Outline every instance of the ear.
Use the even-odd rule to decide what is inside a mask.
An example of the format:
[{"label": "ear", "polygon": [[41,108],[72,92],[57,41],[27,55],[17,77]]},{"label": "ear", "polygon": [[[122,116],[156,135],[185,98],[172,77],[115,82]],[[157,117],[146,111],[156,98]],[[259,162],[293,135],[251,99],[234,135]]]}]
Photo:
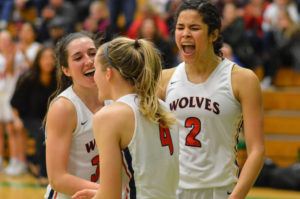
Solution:
[{"label": "ear", "polygon": [[63,66],[61,67],[63,72],[67,77],[71,77],[71,74],[69,68]]},{"label": "ear", "polygon": [[111,80],[113,75],[113,71],[112,68],[108,67],[106,68],[106,72],[105,76],[108,82],[109,81]]},{"label": "ear", "polygon": [[219,35],[219,31],[220,30],[216,29],[210,34],[210,38],[211,42],[215,42],[218,38]]}]

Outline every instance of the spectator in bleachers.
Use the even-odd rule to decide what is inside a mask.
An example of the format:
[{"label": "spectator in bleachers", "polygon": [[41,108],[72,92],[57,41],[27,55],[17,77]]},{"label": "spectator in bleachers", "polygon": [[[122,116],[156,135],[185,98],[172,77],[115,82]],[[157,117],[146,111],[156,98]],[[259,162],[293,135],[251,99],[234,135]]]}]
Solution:
[{"label": "spectator in bleachers", "polygon": [[264,53],[264,67],[265,69],[264,74],[264,78],[261,84],[262,88],[266,88],[272,85],[274,75],[275,75],[277,70],[277,66],[273,66],[274,61],[273,60],[274,53],[276,52],[277,46],[275,39],[274,31],[277,31],[278,25],[278,17],[280,10],[284,9],[288,12],[291,19],[293,21],[298,23],[300,19],[300,16],[297,9],[297,5],[295,4],[294,0],[274,0],[266,9],[263,16],[263,22],[262,27],[264,34],[264,51],[267,53]]},{"label": "spectator in bleachers", "polygon": [[156,8],[157,11],[161,14],[165,13],[166,11],[166,7],[168,3],[169,0],[148,0],[147,2]]},{"label": "spectator in bleachers", "polygon": [[0,30],[6,29],[8,23],[10,19],[11,12],[13,8],[13,1],[9,0],[0,0],[0,14],[1,12],[0,19]]},{"label": "spectator in bleachers", "polygon": [[152,18],[145,18],[139,30],[138,38],[144,38],[153,43],[154,43],[155,47],[160,51],[162,59],[162,65],[163,69],[170,68],[174,67],[176,64],[176,54],[175,50],[176,48],[175,43],[173,43],[168,39],[163,38],[160,33],[154,19]]},{"label": "spectator in bleachers", "polygon": [[[179,5],[181,0],[168,0],[167,4],[166,5],[165,11],[162,15],[162,19],[166,22],[168,29],[168,30],[170,33],[175,30],[174,25],[174,16]],[[169,35],[172,37],[173,37],[173,35]]]},{"label": "spectator in bleachers", "polygon": [[232,3],[227,3],[224,8],[223,10],[223,14],[222,27],[221,33],[225,42],[229,44],[232,48],[234,53],[243,66],[246,66],[252,69],[253,69],[262,65],[261,61],[257,55],[255,53],[248,39],[246,34],[245,23],[242,17],[239,16],[237,7]]},{"label": "spectator in bleachers", "polygon": [[278,15],[281,9],[286,9],[288,12],[292,20],[296,22],[299,22],[300,18],[299,19],[300,16],[297,9],[297,5],[295,4],[294,0],[274,0],[266,9],[264,13],[264,17],[262,27],[264,32],[267,32],[272,31],[277,28],[278,19]]},{"label": "spectator in bleachers", "polygon": [[53,20],[55,19],[60,20],[63,22],[65,31],[66,33],[75,31],[75,25],[77,21],[76,13],[75,8],[71,3],[65,0],[49,0],[49,3],[43,8],[42,12],[42,16],[41,21],[42,19],[41,25],[39,28],[39,33],[42,41],[44,41],[50,38],[49,27],[49,23]]},{"label": "spectator in bleachers", "polygon": [[18,75],[22,74],[24,71],[31,67],[39,49],[42,45],[40,43],[36,41],[36,32],[35,28],[32,24],[28,23],[23,23],[18,34],[17,48],[18,50],[16,56],[18,56],[21,61],[21,63],[18,67]]},{"label": "spectator in bleachers", "polygon": [[97,1],[101,1],[106,3],[107,0],[67,0],[72,3],[76,10],[77,19],[79,23],[80,23],[84,22],[85,18],[89,15],[89,8],[92,3],[92,2]]},{"label": "spectator in bleachers", "polygon": [[271,3],[267,0],[251,0],[244,6],[243,18],[245,22],[247,36],[249,39],[250,43],[254,49],[256,53],[257,53],[262,57],[264,50],[263,39],[264,41],[264,33],[262,29],[263,17],[264,12],[266,9],[270,4]]},{"label": "spectator in bleachers", "polygon": [[[123,32],[127,32],[130,26],[134,20],[135,15],[137,6],[137,0],[108,0],[107,2],[108,4],[110,16],[111,28],[112,34],[117,34],[123,31]],[[118,19],[121,14],[123,14],[125,19],[125,27],[119,27],[118,20]]]},{"label": "spectator in bleachers", "polygon": [[[265,39],[264,46],[265,44],[265,49],[267,52],[273,49],[275,44],[274,37],[274,31],[277,28],[278,16],[280,9],[286,9],[288,12],[292,20],[296,22],[299,22],[300,18],[300,16],[297,9],[297,5],[294,2],[294,0],[274,0],[266,9],[264,13],[262,27],[265,35]],[[269,57],[265,58],[268,59]]]},{"label": "spectator in bleachers", "polygon": [[270,49],[270,57],[265,65],[265,73],[264,78],[261,84],[262,88],[267,88],[272,85],[273,80],[279,68],[284,67],[291,67],[296,71],[300,72],[300,24],[294,21],[291,17],[287,9],[283,9],[279,11],[277,19],[277,25],[276,30],[275,28],[273,32],[274,38],[274,45],[272,49]]},{"label": "spectator in bleachers", "polygon": [[32,67],[19,78],[16,88],[11,100],[11,104],[14,109],[15,118],[14,123],[17,128],[26,128],[27,130],[35,140],[35,157],[33,161],[39,171],[36,174],[42,185],[47,185],[48,183],[47,179],[44,138],[45,140],[44,132],[42,128],[42,122],[47,110],[48,97],[56,90],[55,63],[54,53],[53,49],[48,47],[49,48],[42,48],[38,53]]},{"label": "spectator in bleachers", "polygon": [[233,53],[232,48],[229,44],[225,43],[223,43],[223,45],[221,49],[222,54],[223,52],[223,57],[229,59],[231,61],[235,62],[237,65],[242,66],[243,66],[240,62],[235,54]]},{"label": "spectator in bleachers", "polygon": [[138,33],[139,29],[143,23],[146,18],[153,18],[161,34],[165,39],[169,39],[169,34],[168,27],[166,23],[161,17],[160,15],[151,4],[147,3],[143,4],[140,11],[141,15],[137,18],[134,21],[130,27],[126,34],[127,37],[134,39],[138,37]]},{"label": "spectator in bleachers", "polygon": [[43,7],[47,5],[48,1],[49,0],[30,0],[33,4],[37,10],[39,18],[40,16],[41,18],[42,9],[45,8]]},{"label": "spectator in bleachers", "polygon": [[[9,175],[16,176],[20,175],[26,172],[26,162],[24,146],[25,145],[22,132],[15,130],[13,126],[13,121],[14,121],[12,108],[10,104],[10,100],[15,88],[16,78],[17,80],[16,72],[18,65],[20,61],[16,55],[17,50],[15,44],[12,39],[11,34],[5,30],[0,32],[0,145],[1,148],[0,152],[0,156],[3,156],[4,138],[4,130],[6,130],[8,136],[9,152],[9,161],[8,165],[4,170],[5,173]],[[0,160],[0,167],[2,167],[3,162]]]},{"label": "spectator in bleachers", "polygon": [[98,0],[93,2],[92,2],[89,8],[89,14],[86,18],[83,24],[83,29],[89,32],[94,33],[102,33],[108,28],[109,28],[110,23],[109,18],[109,11],[107,6],[105,2]]},{"label": "spectator in bleachers", "polygon": [[63,21],[58,18],[52,19],[48,26],[49,30],[49,33],[50,37],[42,43],[44,46],[48,46],[53,48],[57,45],[56,44],[65,34],[64,24]]},{"label": "spectator in bleachers", "polygon": [[213,3],[219,11],[219,12],[221,15],[221,17],[223,12],[225,5],[226,7],[226,4],[230,3],[235,5],[237,10],[238,15],[241,16],[242,16],[243,11],[244,7],[244,5],[247,0],[215,0],[211,2],[213,2]]},{"label": "spectator in bleachers", "polygon": [[27,0],[13,0],[13,7],[11,11],[9,19],[7,28],[10,32],[11,33],[13,38],[16,39],[17,35],[21,28],[23,23],[28,23],[35,24],[38,17],[38,14],[36,9],[32,2]]}]

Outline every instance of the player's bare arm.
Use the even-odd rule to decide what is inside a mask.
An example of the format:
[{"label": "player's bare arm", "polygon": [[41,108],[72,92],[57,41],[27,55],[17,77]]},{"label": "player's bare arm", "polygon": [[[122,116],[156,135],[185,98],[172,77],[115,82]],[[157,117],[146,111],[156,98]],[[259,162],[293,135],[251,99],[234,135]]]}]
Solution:
[{"label": "player's bare arm", "polygon": [[257,76],[251,70],[240,67],[235,65],[232,72],[232,86],[234,94],[237,100],[241,103],[244,123],[244,129],[247,151],[248,157],[244,165],[242,170],[237,184],[229,198],[245,198],[248,192],[254,183],[262,167],[264,158],[264,145],[263,122],[263,111],[262,96],[259,82]]},{"label": "player's bare arm", "polygon": [[47,115],[47,120],[46,131],[47,135],[46,144],[47,145],[46,149],[47,157],[46,156],[48,177],[52,188],[59,192],[66,194],[72,195],[77,191],[87,187],[94,188],[96,189],[99,186],[95,183],[90,182],[72,175],[67,172],[67,168],[71,142],[72,140],[72,135],[76,127],[77,123],[77,114],[74,105],[70,101],[65,98],[61,97],[54,102],[51,106]]}]

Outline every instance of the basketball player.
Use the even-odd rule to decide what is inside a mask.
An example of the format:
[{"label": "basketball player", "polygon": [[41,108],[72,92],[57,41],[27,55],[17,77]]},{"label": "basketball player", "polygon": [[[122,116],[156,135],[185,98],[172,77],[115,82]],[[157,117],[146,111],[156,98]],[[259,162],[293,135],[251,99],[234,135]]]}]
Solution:
[{"label": "basketball player", "polygon": [[[207,0],[184,0],[179,7],[176,16],[175,40],[184,61],[175,68],[163,71],[161,86],[160,97],[166,101],[171,111],[173,111],[179,124],[180,146],[180,179],[177,193],[179,199],[222,199],[226,198],[235,199],[244,199],[255,181],[263,164],[264,156],[263,115],[262,97],[258,79],[252,71],[242,68],[231,61],[222,57],[221,49],[222,41],[220,34],[221,22],[220,16],[216,8]],[[241,129],[244,129],[248,157],[240,174],[237,162],[237,148],[238,136]]]},{"label": "basketball player", "polygon": [[[97,53],[95,60],[95,68],[96,66],[95,79],[99,92],[99,99],[114,99],[115,103],[105,107],[95,114],[94,121],[94,132],[100,155],[100,186],[94,198],[98,199],[103,198],[108,198],[119,199],[122,197],[122,181],[123,183],[123,198],[157,198],[172,199],[176,198],[176,190],[178,185],[179,175],[179,171],[178,152],[179,148],[178,139],[178,128],[170,125],[177,121],[166,112],[167,108],[162,101],[159,101],[157,97],[157,81],[161,73],[161,65],[160,58],[151,44],[145,40],[134,40],[122,37],[119,37],[108,43],[101,46]],[[74,199],[82,197],[91,198],[95,193],[91,190],[84,190],[72,196]]]},{"label": "basketball player", "polygon": [[46,117],[46,162],[49,181],[45,198],[53,199],[61,199],[70,198],[75,192],[85,188],[97,189],[99,178],[99,157],[92,129],[92,124],[93,114],[104,106],[104,102],[98,100],[98,94],[96,84],[93,78],[95,69],[94,66],[94,58],[96,54],[96,48],[94,40],[86,33],[81,32],[73,33],[66,36],[57,43],[56,51],[57,65],[57,78],[58,88],[54,94],[51,104]]}]

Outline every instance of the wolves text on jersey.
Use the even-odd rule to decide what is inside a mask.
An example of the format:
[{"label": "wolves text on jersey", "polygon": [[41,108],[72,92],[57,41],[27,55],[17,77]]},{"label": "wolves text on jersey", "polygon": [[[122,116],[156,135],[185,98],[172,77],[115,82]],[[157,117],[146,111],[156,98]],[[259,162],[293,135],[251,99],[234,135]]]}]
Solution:
[{"label": "wolves text on jersey", "polygon": [[186,108],[203,108],[206,110],[211,111],[216,114],[219,114],[220,112],[219,105],[220,107],[219,103],[215,102],[214,102],[210,99],[207,98],[190,96],[191,97],[184,97],[175,100],[169,104],[170,106],[170,110],[172,111],[176,111],[177,108],[183,109]]},{"label": "wolves text on jersey", "polygon": [[96,143],[94,138],[93,140],[89,141],[90,142],[85,144],[87,152],[90,153],[90,151],[94,151],[95,149]]}]

